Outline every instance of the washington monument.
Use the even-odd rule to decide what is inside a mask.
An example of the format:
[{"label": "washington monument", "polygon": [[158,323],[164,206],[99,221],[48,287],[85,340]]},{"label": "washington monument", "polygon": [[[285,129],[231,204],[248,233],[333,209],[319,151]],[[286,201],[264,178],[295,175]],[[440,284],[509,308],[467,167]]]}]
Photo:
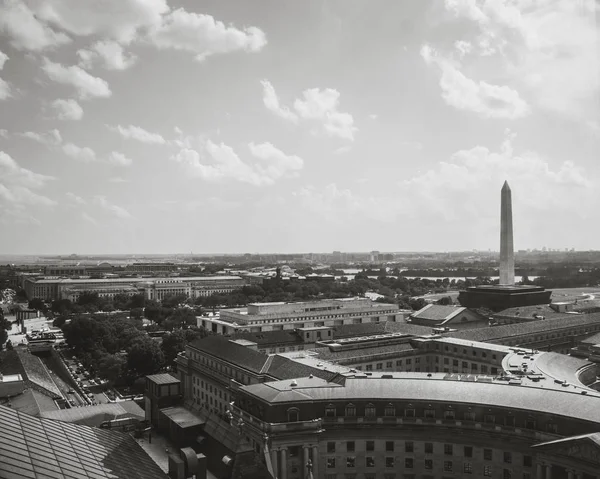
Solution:
[{"label": "washington monument", "polygon": [[512,207],[511,190],[506,180],[501,191],[501,220],[500,243],[500,263],[499,272],[500,276],[499,281],[499,285],[514,285],[514,255],[513,236],[512,213]]}]

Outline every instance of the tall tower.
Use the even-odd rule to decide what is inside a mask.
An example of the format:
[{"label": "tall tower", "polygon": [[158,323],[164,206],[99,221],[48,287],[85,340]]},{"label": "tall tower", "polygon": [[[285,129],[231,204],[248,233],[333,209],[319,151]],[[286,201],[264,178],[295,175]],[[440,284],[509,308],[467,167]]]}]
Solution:
[{"label": "tall tower", "polygon": [[511,190],[506,180],[501,191],[501,223],[500,246],[500,277],[499,281],[500,285],[514,285],[514,255],[513,236],[512,213],[512,205]]}]

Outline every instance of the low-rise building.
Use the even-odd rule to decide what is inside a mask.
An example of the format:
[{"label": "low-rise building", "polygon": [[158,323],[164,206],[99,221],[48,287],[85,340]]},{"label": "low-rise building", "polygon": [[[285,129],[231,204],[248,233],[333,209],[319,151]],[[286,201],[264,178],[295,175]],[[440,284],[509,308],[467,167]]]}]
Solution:
[{"label": "low-rise building", "polygon": [[445,305],[428,304],[421,309],[410,314],[408,320],[410,323],[424,326],[429,326],[433,328],[448,327],[455,329],[469,329],[488,325],[488,319],[474,311],[464,307]]}]

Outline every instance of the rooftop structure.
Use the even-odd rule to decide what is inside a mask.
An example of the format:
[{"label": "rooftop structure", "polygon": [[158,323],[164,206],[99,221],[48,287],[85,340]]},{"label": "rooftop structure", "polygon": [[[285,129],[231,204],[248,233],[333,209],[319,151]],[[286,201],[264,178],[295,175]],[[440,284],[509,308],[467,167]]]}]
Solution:
[{"label": "rooftop structure", "polygon": [[429,304],[419,310],[409,315],[409,319],[410,323],[424,326],[437,327],[449,327],[462,329],[476,327],[476,324],[487,325],[488,319],[464,307],[445,305]]}]

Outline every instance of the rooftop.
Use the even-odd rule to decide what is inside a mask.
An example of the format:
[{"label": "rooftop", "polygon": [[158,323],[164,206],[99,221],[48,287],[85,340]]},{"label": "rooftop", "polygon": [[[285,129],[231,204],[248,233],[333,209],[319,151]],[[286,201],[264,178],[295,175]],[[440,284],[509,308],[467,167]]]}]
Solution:
[{"label": "rooftop", "polygon": [[131,436],[126,434],[40,418],[36,418],[0,405],[0,458],[0,476],[4,479],[17,479],[49,477],[71,479],[101,478],[120,479],[166,479],[166,475],[150,458]]},{"label": "rooftop", "polygon": [[145,414],[141,407],[137,405],[134,401],[123,401],[116,403],[101,404],[90,406],[80,407],[42,412],[41,417],[70,423],[83,424],[88,426],[97,427],[104,422],[107,421],[129,417],[141,420],[145,420]]},{"label": "rooftop", "polygon": [[170,374],[166,373],[163,373],[159,374],[149,375],[145,377],[156,384],[171,384],[180,383],[180,380],[176,377],[175,377]]},{"label": "rooftop", "polygon": [[434,321],[443,321],[448,320],[466,310],[468,308],[448,305],[440,305],[430,304],[411,314],[411,318],[416,318]]}]

